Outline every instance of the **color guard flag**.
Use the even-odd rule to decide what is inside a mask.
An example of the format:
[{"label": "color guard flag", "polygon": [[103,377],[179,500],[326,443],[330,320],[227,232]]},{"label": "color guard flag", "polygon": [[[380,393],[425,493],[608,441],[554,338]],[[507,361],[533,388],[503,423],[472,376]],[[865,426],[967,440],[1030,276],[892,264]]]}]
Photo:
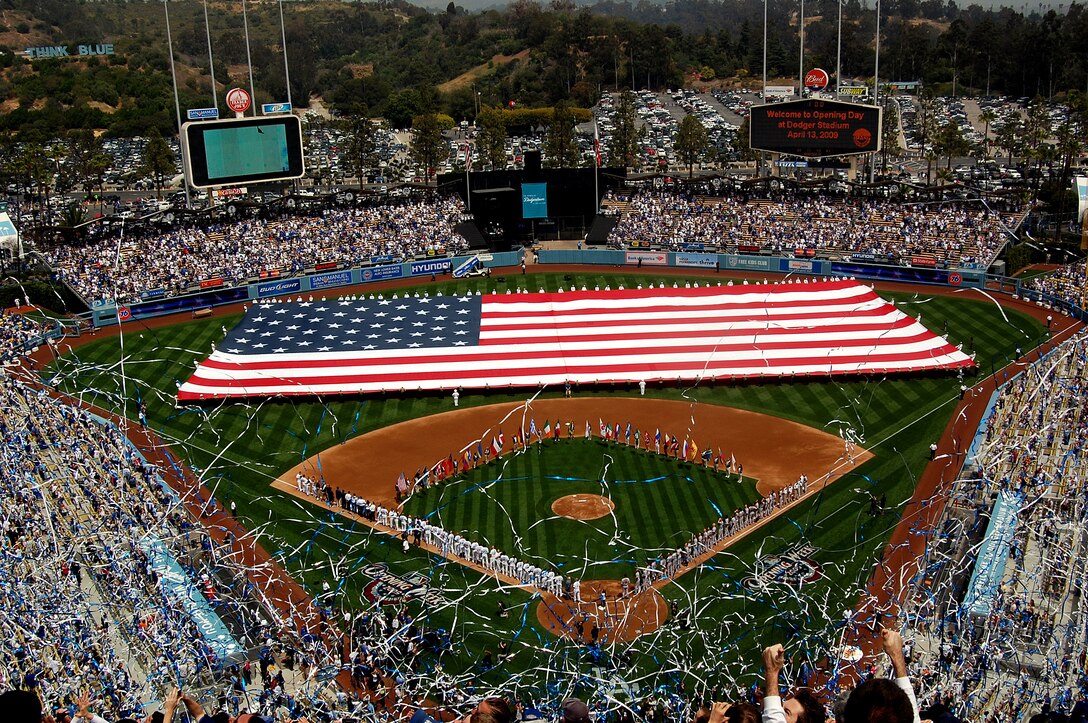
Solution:
[{"label": "color guard flag", "polygon": [[856,281],[838,281],[717,287],[420,297],[256,304],[179,389],[178,400],[390,392],[557,384],[718,378],[891,374],[974,366],[971,358]]}]

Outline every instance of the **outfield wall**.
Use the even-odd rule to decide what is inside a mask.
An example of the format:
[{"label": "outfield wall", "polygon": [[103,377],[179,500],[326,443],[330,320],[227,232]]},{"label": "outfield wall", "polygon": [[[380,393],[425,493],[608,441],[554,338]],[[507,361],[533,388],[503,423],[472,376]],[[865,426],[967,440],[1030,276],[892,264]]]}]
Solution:
[{"label": "outfield wall", "polygon": [[[703,252],[602,249],[546,249],[539,251],[537,259],[541,265],[599,265],[651,271],[656,268],[690,269],[821,276],[847,276],[865,279],[992,290],[1017,295],[1087,322],[1088,315],[1078,307],[1040,292],[1022,289],[1018,279],[988,275],[980,270],[896,266],[854,261],[836,261],[814,258],[797,258]],[[400,279],[425,279],[433,275],[448,275],[463,262],[473,257],[469,255],[415,260],[401,263],[330,271],[298,277],[270,279],[239,286],[222,286],[197,293],[152,299],[124,306],[103,303],[92,309],[91,316],[95,327],[111,326],[121,321],[148,318],[286,295],[327,295],[339,288]],[[488,269],[515,266],[521,263],[522,250],[493,253],[483,264]]]},{"label": "outfield wall", "polygon": [[[108,326],[134,319],[143,319],[224,305],[294,294],[317,295],[336,294],[338,288],[399,279],[423,279],[452,274],[453,270],[477,254],[467,254],[462,256],[421,259],[392,264],[322,272],[305,276],[262,280],[256,283],[226,287],[222,286],[197,293],[151,299],[133,304],[117,306],[112,303],[102,303],[92,309],[93,322],[96,327]],[[515,266],[521,262],[522,254],[521,250],[488,254],[489,258],[481,262],[486,269]]]}]

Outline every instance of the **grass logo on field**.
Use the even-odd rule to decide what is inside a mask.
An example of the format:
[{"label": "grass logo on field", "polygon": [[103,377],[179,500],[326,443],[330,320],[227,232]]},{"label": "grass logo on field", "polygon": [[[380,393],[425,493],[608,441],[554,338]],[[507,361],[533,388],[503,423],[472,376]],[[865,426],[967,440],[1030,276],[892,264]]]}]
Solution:
[{"label": "grass logo on field", "polygon": [[748,591],[758,591],[775,584],[794,589],[798,589],[823,577],[822,567],[811,558],[817,551],[816,547],[803,543],[781,554],[762,557],[755,563],[754,574],[744,578],[741,584]]},{"label": "grass logo on field", "polygon": [[446,600],[429,586],[429,578],[419,573],[410,573],[402,577],[390,572],[386,563],[374,563],[363,568],[362,573],[372,580],[364,587],[363,594],[369,601],[379,605],[399,605],[416,599],[431,604],[440,604]]}]

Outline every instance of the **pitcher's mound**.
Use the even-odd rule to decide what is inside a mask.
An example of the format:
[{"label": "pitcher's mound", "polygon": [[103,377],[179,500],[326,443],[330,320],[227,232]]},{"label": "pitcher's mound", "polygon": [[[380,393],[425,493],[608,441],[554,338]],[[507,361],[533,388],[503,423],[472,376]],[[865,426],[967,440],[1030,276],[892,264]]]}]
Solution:
[{"label": "pitcher's mound", "polygon": [[573,494],[556,499],[551,506],[552,511],[559,516],[577,520],[593,520],[607,515],[616,507],[611,499],[596,494]]},{"label": "pitcher's mound", "polygon": [[[591,580],[581,582],[581,602],[567,599],[562,601],[549,593],[543,593],[537,608],[537,620],[553,634],[585,643],[596,642],[600,644],[631,641],[639,636],[656,631],[668,617],[668,604],[657,590],[651,588],[639,593],[632,592],[624,596],[619,581]],[[600,592],[606,593],[604,603],[600,601]],[[597,628],[596,641],[593,635],[593,627]]]}]

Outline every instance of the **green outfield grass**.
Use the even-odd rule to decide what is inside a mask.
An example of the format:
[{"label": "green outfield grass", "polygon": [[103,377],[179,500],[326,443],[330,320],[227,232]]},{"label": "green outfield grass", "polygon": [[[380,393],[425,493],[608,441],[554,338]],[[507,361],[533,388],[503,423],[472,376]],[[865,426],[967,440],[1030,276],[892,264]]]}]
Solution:
[{"label": "green outfield grass", "polygon": [[[617,579],[634,575],[635,568],[678,548],[715,521],[760,498],[753,480],[722,472],[594,438],[548,441],[470,471],[466,476],[411,498],[404,510],[471,539],[561,573],[588,579]],[[616,506],[613,514],[587,522],[557,517],[550,507],[556,499],[579,492],[607,496]]]},{"label": "green outfield grass", "polygon": [[[416,611],[424,621],[448,629],[460,644],[442,663],[446,672],[500,684],[538,681],[541,650],[546,645],[551,669],[584,671],[588,665],[579,646],[558,643],[537,626],[528,592],[504,590],[493,580],[413,550],[403,555],[396,541],[269,489],[269,480],[295,464],[353,436],[388,425],[450,410],[446,395],[395,397],[373,396],[322,401],[291,400],[183,407],[173,404],[176,388],[239,317],[223,316],[152,330],[135,323],[125,325],[123,376],[118,339],[103,339],[77,349],[43,372],[63,391],[134,419],[141,403],[147,404],[149,422],[222,498],[236,500],[240,516],[256,529],[264,545],[315,594],[330,576],[339,583],[334,606],[365,607],[358,594],[369,580],[357,572],[372,562],[386,562],[393,571],[426,573],[450,604]],[[942,434],[962,383],[953,375],[788,382],[780,385],[702,383],[692,386],[650,385],[646,396],[744,408],[783,417],[833,433],[848,429],[876,457],[772,525],[745,539],[664,590],[667,600],[697,613],[688,631],[671,626],[633,644],[628,676],[663,682],[682,676],[695,680],[735,674],[754,661],[759,645],[773,639],[814,654],[828,629],[857,598],[927,460],[929,443]],[[1039,324],[966,290],[957,297],[929,297],[921,286],[917,294],[885,294],[932,329],[977,354],[980,375],[1001,369],[1017,347],[1030,350],[1046,331]],[[440,513],[448,524],[492,538],[515,535],[510,519],[517,519],[534,554],[577,562],[570,534],[551,529],[526,530],[552,499],[543,494],[508,504],[506,516],[471,511],[449,501]],[[748,592],[741,583],[758,570],[760,557],[785,552],[800,542],[812,545],[824,575],[798,595],[773,586]],[[491,279],[483,289],[625,286],[631,287],[660,277],[590,272],[563,277],[551,273]],[[504,483],[490,486],[489,495],[520,494],[515,477],[568,476],[594,480],[604,465],[606,448],[587,445],[580,473],[563,475],[555,466],[535,467],[530,454],[503,473]],[[635,485],[652,525],[699,500],[645,500],[653,485]],[[474,666],[485,649],[494,650],[499,639],[516,641],[513,660],[484,675]],[[612,479],[646,479],[660,475],[636,454],[615,463]],[[599,557],[582,554],[581,563],[607,560],[617,571],[641,556],[603,546]],[[526,394],[465,393],[461,406],[524,400]],[[867,518],[867,493],[886,495],[891,511],[882,518]],[[427,283],[430,292],[457,293],[476,289],[480,281]],[[705,506],[696,517],[657,532],[661,538],[701,528]],[[630,388],[607,386],[578,393],[598,396],[605,405],[612,396],[631,396]],[[511,617],[497,620],[492,614],[499,599],[511,606]],[[497,477],[489,467],[465,486]],[[654,541],[645,536],[634,549],[652,549]],[[789,455],[788,440],[767,440]],[[542,396],[561,396],[562,389],[543,391]],[[713,660],[713,673],[697,666]],[[406,460],[406,468],[431,462]],[[443,501],[432,493],[428,504]]]}]

